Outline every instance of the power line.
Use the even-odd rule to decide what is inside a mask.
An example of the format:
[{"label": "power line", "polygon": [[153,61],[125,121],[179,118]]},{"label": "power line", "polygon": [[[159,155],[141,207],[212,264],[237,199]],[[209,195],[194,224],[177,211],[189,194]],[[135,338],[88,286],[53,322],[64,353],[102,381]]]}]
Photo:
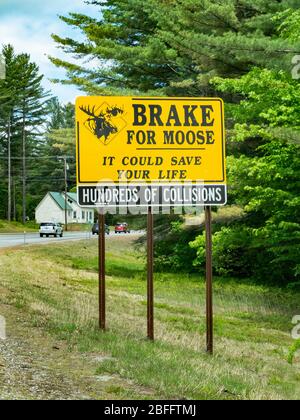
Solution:
[{"label": "power line", "polygon": [[[65,158],[69,160],[75,160],[76,158],[72,156],[59,156],[61,157],[46,156],[40,157],[42,156],[38,156],[34,157],[26,157],[26,160],[46,159],[48,159],[61,160]],[[11,157],[11,160],[21,160],[24,158],[22,157]],[[9,158],[4,156],[0,156],[0,159],[3,160],[8,160]]]},{"label": "power line", "polygon": [[[29,176],[25,178],[27,181],[34,180],[41,180],[45,181],[45,177],[37,176],[38,177],[30,176]],[[65,180],[65,178],[61,177],[62,178],[57,178],[47,177],[46,181],[57,180]],[[23,175],[16,175],[12,176],[13,179],[17,179],[19,178],[23,179]],[[76,179],[76,177],[75,175],[68,177],[68,180],[72,180]],[[5,180],[9,178],[7,177],[0,177]]]},{"label": "power line", "polygon": [[[31,183],[39,181],[45,181],[45,178],[33,178],[35,179],[30,179],[28,180],[27,178],[28,183]],[[51,178],[48,180],[48,184],[50,182],[62,181],[66,180],[63,178]],[[75,180],[75,178],[72,180],[69,179],[68,182],[74,182]],[[20,183],[20,181],[16,181],[19,183]]]},{"label": "power line", "polygon": [[[29,184],[33,184],[37,182],[45,181],[45,178],[37,178],[33,180],[27,180],[27,184],[29,187]],[[62,182],[66,179],[62,178],[53,178],[48,180],[47,184],[50,184],[56,182]],[[18,180],[14,179],[15,186],[16,185],[22,185],[22,180]],[[74,179],[69,179],[68,182],[75,183],[76,181],[75,177]]]}]

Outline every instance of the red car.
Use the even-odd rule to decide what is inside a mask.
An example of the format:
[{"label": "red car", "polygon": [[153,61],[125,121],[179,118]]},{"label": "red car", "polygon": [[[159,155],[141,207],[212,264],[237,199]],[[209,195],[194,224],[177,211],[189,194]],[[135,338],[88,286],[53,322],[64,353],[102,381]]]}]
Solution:
[{"label": "red car", "polygon": [[124,234],[129,233],[130,233],[130,231],[127,223],[118,223],[115,227],[115,233],[117,234],[126,233]]}]

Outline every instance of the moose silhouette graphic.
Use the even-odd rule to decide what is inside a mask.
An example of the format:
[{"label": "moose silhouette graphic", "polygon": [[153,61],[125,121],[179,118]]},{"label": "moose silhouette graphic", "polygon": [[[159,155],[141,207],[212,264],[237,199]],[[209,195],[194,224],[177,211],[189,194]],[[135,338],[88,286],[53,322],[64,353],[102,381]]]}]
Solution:
[{"label": "moose silhouette graphic", "polygon": [[107,107],[106,110],[101,110],[99,113],[99,108],[96,109],[96,106],[90,108],[90,106],[87,107],[81,106],[80,109],[82,111],[90,117],[86,122],[88,129],[99,139],[104,138],[104,145],[108,144],[110,135],[118,133],[118,127],[114,124],[113,119],[124,113],[124,110],[116,106],[111,107]]}]

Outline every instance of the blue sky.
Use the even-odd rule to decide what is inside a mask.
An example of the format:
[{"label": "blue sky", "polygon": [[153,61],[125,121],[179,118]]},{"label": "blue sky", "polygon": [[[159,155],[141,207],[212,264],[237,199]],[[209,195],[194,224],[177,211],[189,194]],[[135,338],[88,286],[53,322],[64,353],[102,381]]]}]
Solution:
[{"label": "blue sky", "polygon": [[58,15],[65,15],[69,12],[77,12],[97,16],[98,12],[96,7],[85,4],[84,0],[52,0],[48,1],[38,0],[0,0],[0,45],[9,43],[13,44],[18,53],[23,52],[29,53],[31,57],[40,67],[41,72],[45,75],[44,85],[47,90],[51,90],[54,95],[58,96],[61,101],[65,103],[70,101],[73,102],[76,96],[82,94],[75,87],[69,86],[54,85],[47,79],[64,77],[64,71],[56,68],[49,61],[47,57],[49,55],[65,58],[67,56],[60,51],[52,40],[51,34],[54,33],[64,36],[77,37],[79,33],[66,26],[58,17]]}]

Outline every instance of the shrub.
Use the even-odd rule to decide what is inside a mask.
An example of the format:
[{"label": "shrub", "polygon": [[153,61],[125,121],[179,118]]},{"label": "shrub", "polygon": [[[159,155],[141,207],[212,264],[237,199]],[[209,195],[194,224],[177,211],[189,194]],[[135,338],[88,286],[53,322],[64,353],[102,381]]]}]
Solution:
[{"label": "shrub", "polygon": [[182,223],[178,222],[171,222],[171,229],[163,238],[159,238],[155,245],[155,269],[159,272],[185,272],[189,273],[194,272],[198,269],[192,264],[196,256],[196,250],[193,249],[188,245],[190,241],[194,240],[199,232],[199,229],[187,229],[183,227]]},{"label": "shrub", "polygon": [[[236,225],[229,227],[224,227],[213,235],[213,266],[216,273],[223,276],[229,276],[254,278],[265,283],[276,283],[284,286],[298,281],[300,276],[298,268],[298,263],[300,259],[300,232],[296,230],[294,226],[289,226],[280,224],[280,226],[270,225],[262,229],[256,229],[249,227]],[[205,265],[205,234],[202,234],[189,244],[197,252],[197,256],[194,261],[194,265],[199,268],[203,269]]]}]

